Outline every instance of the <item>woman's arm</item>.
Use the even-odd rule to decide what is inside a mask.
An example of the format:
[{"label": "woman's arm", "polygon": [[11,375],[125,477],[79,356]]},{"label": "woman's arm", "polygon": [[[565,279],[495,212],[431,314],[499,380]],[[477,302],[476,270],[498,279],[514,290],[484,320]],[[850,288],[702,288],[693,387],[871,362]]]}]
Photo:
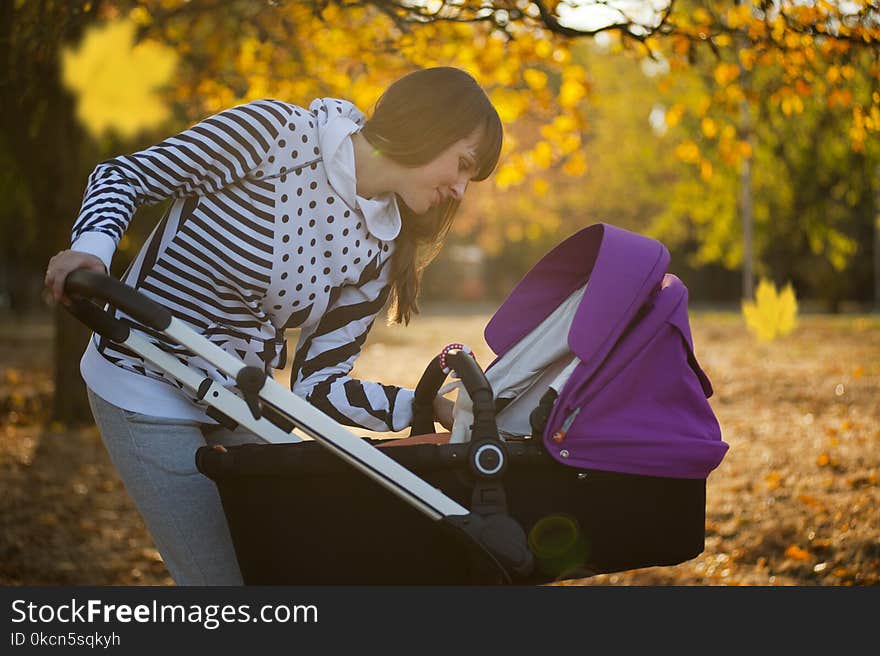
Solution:
[{"label": "woman's arm", "polygon": [[391,385],[354,379],[349,374],[378,313],[383,309],[390,289],[387,277],[390,261],[360,284],[343,287],[316,325],[301,333],[291,374],[291,387],[294,393],[304,398],[340,423],[380,432],[402,430],[411,424],[414,391]]},{"label": "woman's arm", "polygon": [[289,106],[275,100],[258,100],[225,110],[154,146],[132,154],[117,157],[99,164],[89,178],[80,213],[73,226],[71,250],[89,253],[101,259],[109,271],[112,256],[136,209],[144,204],[154,204],[167,199],[211,193],[245,177],[264,178],[272,174],[268,159],[281,129],[287,123],[291,111]]}]

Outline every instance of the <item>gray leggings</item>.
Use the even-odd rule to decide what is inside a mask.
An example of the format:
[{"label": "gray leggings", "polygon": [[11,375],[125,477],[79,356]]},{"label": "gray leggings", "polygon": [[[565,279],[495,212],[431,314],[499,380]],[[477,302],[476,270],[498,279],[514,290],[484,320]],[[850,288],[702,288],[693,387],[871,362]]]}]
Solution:
[{"label": "gray leggings", "polygon": [[225,446],[262,441],[258,436],[242,429],[231,431],[221,428],[208,427],[193,420],[169,419],[136,413],[116,407],[88,390],[90,405],[104,443],[129,495],[137,507],[174,581],[179,585],[243,585],[222,506],[214,482],[199,472],[195,465],[195,452],[200,446],[220,444]]}]

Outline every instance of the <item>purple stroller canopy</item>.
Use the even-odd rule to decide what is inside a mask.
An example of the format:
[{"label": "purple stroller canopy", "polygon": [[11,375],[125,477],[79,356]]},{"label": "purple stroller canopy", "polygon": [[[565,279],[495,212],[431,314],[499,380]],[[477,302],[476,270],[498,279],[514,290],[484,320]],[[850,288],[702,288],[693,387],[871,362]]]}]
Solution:
[{"label": "purple stroller canopy", "polygon": [[606,224],[596,224],[582,230],[560,243],[528,272],[491,319],[484,332],[487,343],[500,358],[541,323],[576,290],[587,285],[567,337],[570,350],[581,360],[559,394],[542,437],[548,452],[562,463],[574,467],[678,478],[705,478],[719,465],[728,449],[707,399],[713,394],[711,384],[695,358],[688,318],[688,290],[678,278],[665,272],[670,260],[669,251],[658,241]]}]

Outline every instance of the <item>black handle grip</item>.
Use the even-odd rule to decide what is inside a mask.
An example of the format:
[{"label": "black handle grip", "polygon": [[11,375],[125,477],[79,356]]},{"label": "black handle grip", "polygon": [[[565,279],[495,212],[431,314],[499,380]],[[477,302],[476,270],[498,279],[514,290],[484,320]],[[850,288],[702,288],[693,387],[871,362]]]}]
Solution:
[{"label": "black handle grip", "polygon": [[413,418],[410,436],[429,434],[435,432],[434,424],[433,401],[437,393],[447,377],[440,364],[440,356],[438,355],[429,362],[416,387],[413,403]]},{"label": "black handle grip", "polygon": [[[473,403],[474,424],[472,431],[473,439],[488,437],[498,439],[493,391],[489,382],[480,366],[470,354],[460,350],[448,351],[445,362],[460,378]],[[448,375],[443,371],[438,354],[427,366],[415,390],[413,406],[413,419],[410,436],[434,433],[433,408],[433,401]]]},{"label": "black handle grip", "polygon": [[131,287],[106,274],[82,269],[71,272],[66,278],[64,284],[65,293],[70,296],[75,296],[107,302],[129,315],[139,322],[160,331],[167,329],[171,322],[173,316],[168,310]]},{"label": "black handle grip", "polygon": [[107,312],[90,301],[72,295],[70,305],[64,307],[81,322],[96,333],[116,343],[124,343],[129,337],[129,326],[113,316],[111,312]]}]

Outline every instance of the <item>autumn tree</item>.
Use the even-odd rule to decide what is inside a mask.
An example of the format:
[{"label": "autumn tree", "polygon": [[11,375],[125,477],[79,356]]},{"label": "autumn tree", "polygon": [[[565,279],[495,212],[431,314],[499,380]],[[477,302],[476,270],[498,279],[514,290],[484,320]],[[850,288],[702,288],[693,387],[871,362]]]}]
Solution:
[{"label": "autumn tree", "polygon": [[[656,220],[653,233],[674,243],[693,238],[699,243],[693,258],[696,264],[719,262],[730,268],[742,266],[751,272],[750,257],[755,256],[757,274],[793,282],[837,308],[844,298],[868,300],[870,293],[872,237],[876,200],[873,180],[879,157],[877,133],[880,128],[880,87],[877,49],[855,44],[848,38],[816,38],[810,31],[786,33],[784,23],[773,22],[769,40],[734,51],[721,50],[709,57],[694,57],[688,42],[674,37],[669,55],[671,74],[661,79],[660,90],[667,98],[666,121],[678,139],[676,154],[700,175],[678,183],[671,195],[669,208]],[[754,12],[733,7],[726,18],[728,25],[750,20]],[[704,9],[698,13],[704,24],[713,19]],[[748,224],[742,220],[749,209]]]},{"label": "autumn tree", "polygon": [[[4,5],[2,30],[7,72],[2,88],[4,183],[11,190],[0,223],[6,231],[25,215],[26,230],[35,231],[19,256],[23,269],[39,278],[49,253],[64,247],[90,165],[104,157],[147,143],[234,103],[270,95],[300,103],[324,95],[343,96],[368,109],[388,82],[415,67],[442,64],[464,67],[486,86],[510,134],[494,182],[504,194],[541,192],[556,171],[573,180],[587,172],[584,145],[590,128],[588,116],[580,109],[590,92],[589,74],[572,56],[572,42],[601,33],[612,35],[621,48],[668,63],[673,70],[710,60],[723,72],[773,64],[783,67],[792,83],[821,56],[832,65],[856,50],[877,54],[877,8],[873,3],[729,2],[547,2],[470,0],[411,2],[384,0],[224,0],[102,0],[67,2],[17,0]],[[168,120],[134,136],[110,121],[87,138],[75,116],[72,98],[60,85],[60,50],[77,47],[88,26],[128,20],[137,28],[137,40],[153,40],[174,50],[177,66],[162,96],[168,110]],[[852,102],[852,125],[869,140],[879,127],[871,103]],[[80,387],[75,365],[57,376],[58,389],[74,390]],[[82,348],[61,342],[69,331],[59,330],[59,357],[75,362]],[[81,105],[102,88],[87,82],[77,94],[81,117],[91,114]],[[129,74],[112,91],[124,92],[142,76]],[[729,85],[730,97],[708,99],[720,108],[737,97],[733,85]],[[137,243],[121,244],[120,257],[124,259]],[[745,157],[739,134],[734,150]],[[52,192],[32,187],[40,179]],[[876,66],[868,70],[873,85],[877,79]],[[61,417],[77,414],[58,410]]]},{"label": "autumn tree", "polygon": [[[607,32],[616,36],[624,47],[668,63],[675,73],[709,61],[717,89],[707,89],[700,101],[698,118],[709,131],[717,130],[725,141],[727,165],[737,169],[738,193],[732,204],[738,223],[722,222],[702,227],[715,233],[725,232],[738,239],[733,248],[726,249],[725,259],[743,267],[743,295],[751,296],[755,246],[754,241],[752,123],[758,92],[750,88],[752,70],[773,70],[778,87],[771,94],[772,102],[787,116],[796,117],[803,109],[806,96],[828,96],[828,103],[843,103],[853,112],[846,123],[854,153],[863,153],[866,140],[875,139],[880,127],[877,101],[872,91],[856,99],[847,87],[852,76],[851,58],[859,59],[866,68],[869,91],[878,89],[880,48],[880,5],[871,1],[734,0],[729,1],[671,0],[659,3],[606,0],[557,1],[553,2],[438,0],[424,3],[391,0],[380,4],[402,24],[444,21],[484,23],[513,37],[520,28],[546,31],[571,40]],[[699,167],[706,193],[716,191],[708,177],[712,161],[701,155],[692,138],[680,144],[679,155]],[[816,84],[816,67],[828,66],[830,76]],[[702,250],[718,250],[719,239],[707,239]],[[874,272],[875,284],[880,278],[880,270]],[[340,0],[339,5],[353,4]]]}]

